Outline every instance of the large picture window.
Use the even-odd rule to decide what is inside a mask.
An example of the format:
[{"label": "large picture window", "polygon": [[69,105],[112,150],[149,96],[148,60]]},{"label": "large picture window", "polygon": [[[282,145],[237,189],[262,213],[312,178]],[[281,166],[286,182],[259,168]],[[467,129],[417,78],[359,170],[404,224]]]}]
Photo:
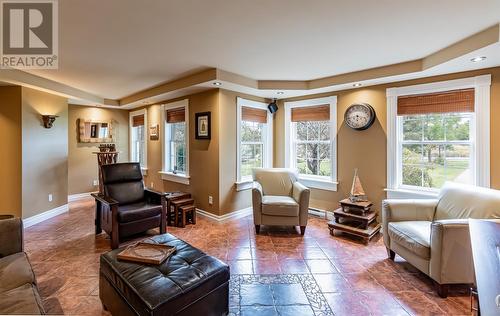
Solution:
[{"label": "large picture window", "polygon": [[267,104],[259,102],[238,98],[237,101],[237,178],[237,182],[239,190],[251,187],[241,184],[251,182],[253,168],[264,167],[272,167],[272,117],[267,108]]},{"label": "large picture window", "polygon": [[147,126],[147,112],[145,109],[132,112],[130,112],[130,161],[139,162],[144,172],[147,168],[147,134],[146,130]]},{"label": "large picture window", "polygon": [[336,150],[336,97],[331,97],[294,102],[285,102],[285,121],[286,154],[285,158],[287,167],[296,169],[303,182],[312,187],[330,190],[336,190],[336,158],[335,154]]},{"label": "large picture window", "polygon": [[413,86],[388,89],[388,197],[393,198],[430,197],[438,191],[446,181],[483,186],[489,186],[489,94],[490,76],[475,77]]},{"label": "large picture window", "polygon": [[189,184],[189,136],[189,129],[188,100],[184,100],[168,104],[163,106],[164,125],[163,168],[162,175],[163,179],[180,183]]}]

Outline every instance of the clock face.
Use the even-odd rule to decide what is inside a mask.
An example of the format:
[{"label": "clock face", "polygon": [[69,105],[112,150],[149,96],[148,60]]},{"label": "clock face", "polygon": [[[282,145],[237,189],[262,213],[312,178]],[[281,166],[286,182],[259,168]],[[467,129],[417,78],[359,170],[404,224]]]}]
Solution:
[{"label": "clock face", "polygon": [[372,106],[363,102],[358,104],[353,104],[346,110],[344,118],[347,125],[352,128],[356,130],[364,130],[370,127],[373,123],[375,119],[375,112]]}]

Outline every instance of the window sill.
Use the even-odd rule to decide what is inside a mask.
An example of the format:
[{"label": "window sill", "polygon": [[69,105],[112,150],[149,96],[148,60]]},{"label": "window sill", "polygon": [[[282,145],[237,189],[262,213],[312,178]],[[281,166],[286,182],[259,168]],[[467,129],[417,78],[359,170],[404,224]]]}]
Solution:
[{"label": "window sill", "polygon": [[400,189],[402,188],[394,189],[387,188],[383,190],[387,192],[387,198],[390,199],[435,199],[439,196],[439,192],[428,190],[420,190]]},{"label": "window sill", "polygon": [[190,176],[181,174],[177,174],[170,172],[160,171],[161,177],[164,180],[179,183],[187,185],[191,184],[190,183]]},{"label": "window sill", "polygon": [[253,180],[244,180],[235,183],[236,189],[236,191],[240,191],[252,189],[254,186]]},{"label": "window sill", "polygon": [[337,191],[337,187],[338,183],[330,180],[320,179],[316,178],[299,176],[299,182],[310,188],[312,188],[330,191]]}]

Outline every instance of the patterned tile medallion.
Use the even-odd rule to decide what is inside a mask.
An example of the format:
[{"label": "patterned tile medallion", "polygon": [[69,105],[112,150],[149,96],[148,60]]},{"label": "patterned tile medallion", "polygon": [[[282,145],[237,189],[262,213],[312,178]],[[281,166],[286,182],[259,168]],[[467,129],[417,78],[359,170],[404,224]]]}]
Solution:
[{"label": "patterned tile medallion", "polygon": [[265,275],[253,274],[251,275],[232,275],[230,282],[230,315],[234,316],[239,315],[243,316],[250,315],[310,315],[323,316],[334,315],[313,276],[309,274],[275,274]]}]

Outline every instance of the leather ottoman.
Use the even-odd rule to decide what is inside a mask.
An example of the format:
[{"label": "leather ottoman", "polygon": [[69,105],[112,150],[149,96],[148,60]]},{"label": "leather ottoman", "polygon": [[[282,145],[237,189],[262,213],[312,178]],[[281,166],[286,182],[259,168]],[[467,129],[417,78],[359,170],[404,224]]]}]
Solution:
[{"label": "leather ottoman", "polygon": [[114,315],[221,315],[228,315],[229,277],[229,267],[219,260],[204,253],[170,234],[164,234],[151,237],[155,242],[176,246],[177,250],[174,254],[160,265],[148,265],[116,260],[116,256],[122,249],[117,249],[101,255],[100,262],[99,296],[105,308]]}]

